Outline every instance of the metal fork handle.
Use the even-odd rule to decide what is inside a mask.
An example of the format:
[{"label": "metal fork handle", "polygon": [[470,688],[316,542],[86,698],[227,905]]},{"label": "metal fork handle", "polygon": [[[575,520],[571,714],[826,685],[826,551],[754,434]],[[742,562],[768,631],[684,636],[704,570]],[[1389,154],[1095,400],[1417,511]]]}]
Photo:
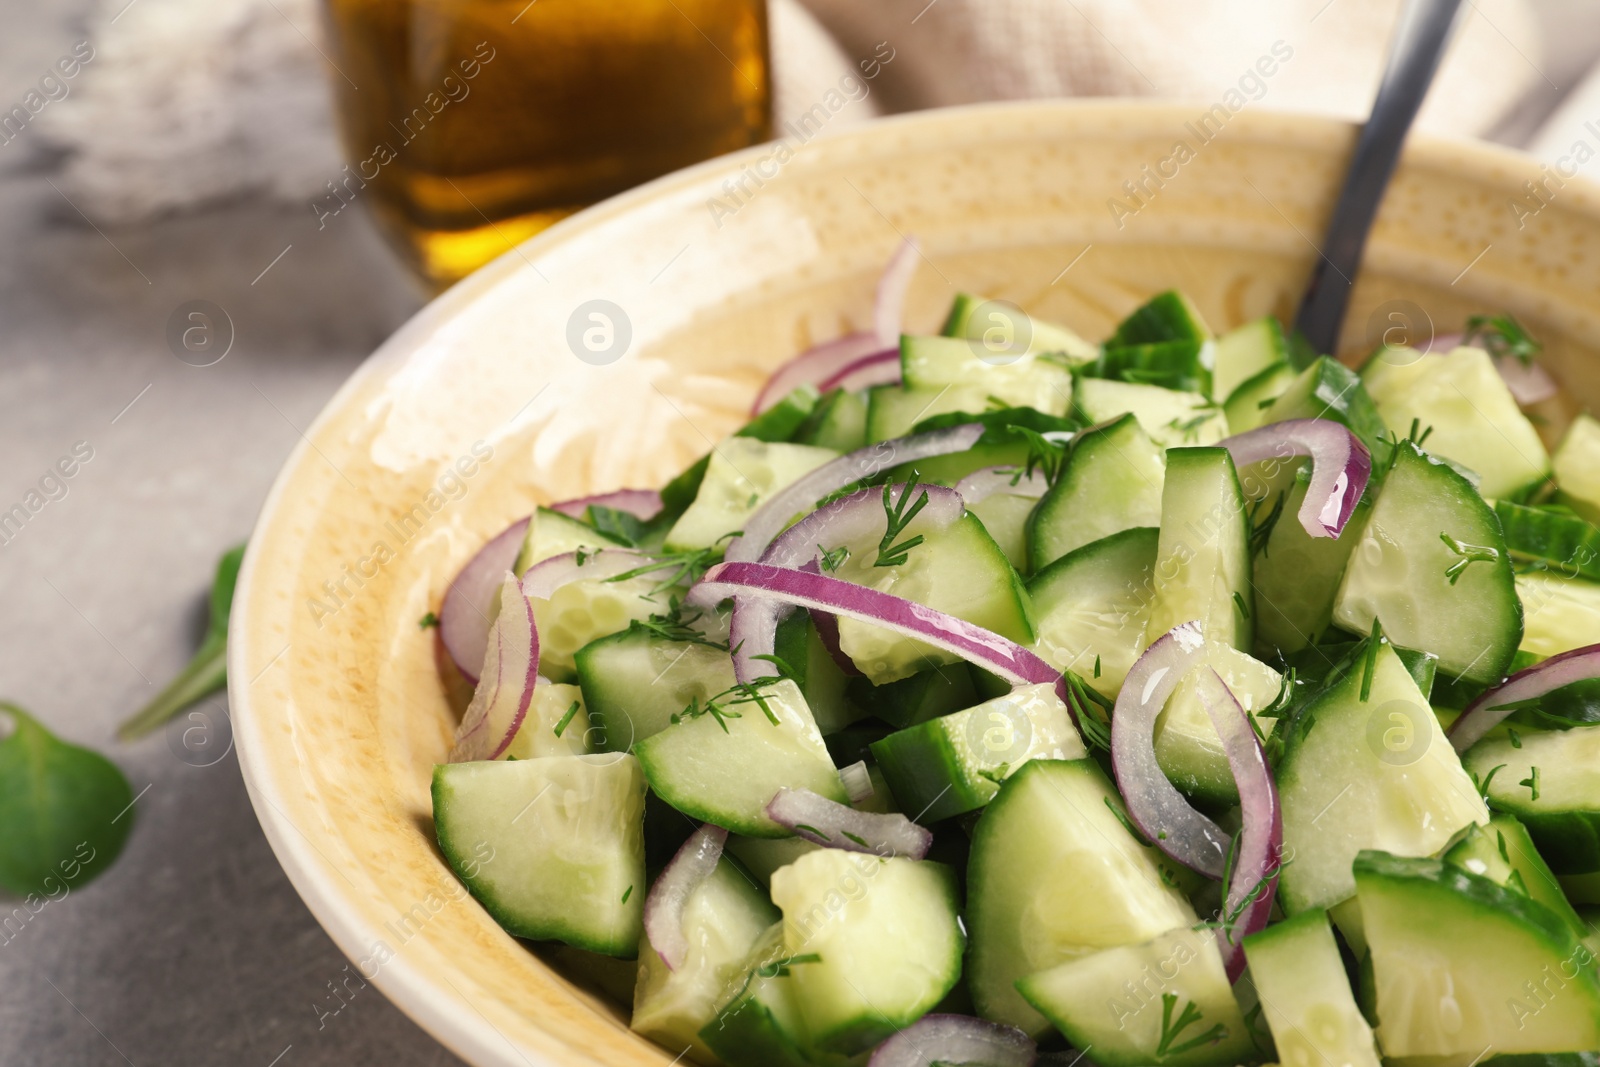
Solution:
[{"label": "metal fork handle", "polygon": [[1361,262],[1367,238],[1409,130],[1431,84],[1462,9],[1461,0],[1408,0],[1394,35],[1384,74],[1369,118],[1361,133],[1321,250],[1297,313],[1295,328],[1308,342],[1312,353],[1334,354],[1353,284]]}]

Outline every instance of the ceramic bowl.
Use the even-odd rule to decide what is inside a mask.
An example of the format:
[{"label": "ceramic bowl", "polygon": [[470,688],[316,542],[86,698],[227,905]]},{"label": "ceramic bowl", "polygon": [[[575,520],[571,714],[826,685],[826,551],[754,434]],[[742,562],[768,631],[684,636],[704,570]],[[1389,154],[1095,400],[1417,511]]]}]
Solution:
[{"label": "ceramic bowl", "polygon": [[[240,763],[264,831],[295,886],[344,953],[421,1026],[473,1065],[667,1065],[673,1057],[628,1031],[626,1008],[603,990],[630,985],[626,966],[571,980],[497,926],[460,888],[433,843],[429,774],[448,749],[462,696],[442,680],[434,632],[418,624],[479,545],[537,504],[615,487],[658,485],[743,422],[753,395],[770,368],[808,345],[869,324],[874,277],[904,234],[916,234],[925,251],[907,306],[907,330],[932,332],[958,289],[1006,299],[1098,338],[1154,290],[1179,287],[1219,330],[1270,312],[1290,319],[1357,132],[1348,123],[1288,114],[1241,112],[1206,144],[1190,128],[1200,108],[1109,103],[1037,103],[929,112],[815,139],[758,147],[671,175],[570,218],[444,293],[382,346],[332,400],[277,478],[250,544],[233,611],[228,673]],[[1523,183],[1544,177],[1532,160],[1490,147],[1419,139],[1408,149],[1372,235],[1342,345],[1363,351],[1395,329],[1454,331],[1469,312],[1510,309],[1546,342],[1546,361],[1588,402],[1600,392],[1600,377],[1571,373],[1595,363],[1600,314],[1600,189],[1573,181],[1533,197]]]}]

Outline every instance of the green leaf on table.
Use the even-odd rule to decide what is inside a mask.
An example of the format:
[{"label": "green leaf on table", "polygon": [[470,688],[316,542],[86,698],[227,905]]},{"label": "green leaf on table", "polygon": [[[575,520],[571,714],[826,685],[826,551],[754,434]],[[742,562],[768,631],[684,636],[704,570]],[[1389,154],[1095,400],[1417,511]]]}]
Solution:
[{"label": "green leaf on table", "polygon": [[60,741],[21,708],[0,701],[0,726],[9,726],[11,733],[0,741],[0,886],[20,896],[45,895],[55,898],[63,886],[71,888],[91,880],[109,866],[122,849],[133,822],[133,793],[121,770],[96,752]]},{"label": "green leaf on table", "polygon": [[207,630],[199,648],[187,666],[158,694],[119,728],[118,738],[125,741],[136,739],[160,727],[185,708],[224,688],[226,684],[225,664],[229,614],[245,545],[241,544],[229,550],[219,561],[211,590]]}]

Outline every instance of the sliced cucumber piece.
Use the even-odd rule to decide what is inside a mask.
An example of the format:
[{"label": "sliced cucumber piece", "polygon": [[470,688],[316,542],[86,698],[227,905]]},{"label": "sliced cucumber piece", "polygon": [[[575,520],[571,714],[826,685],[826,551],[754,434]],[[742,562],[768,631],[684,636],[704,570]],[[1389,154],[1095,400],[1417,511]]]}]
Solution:
[{"label": "sliced cucumber piece", "polygon": [[1580,577],[1600,582],[1600,528],[1565,509],[1527,506],[1500,499],[1493,504],[1513,559],[1542,564],[1561,573],[1565,577]]},{"label": "sliced cucumber piece", "polygon": [[1207,639],[1222,642],[1242,650],[1251,648],[1253,621],[1248,609],[1252,595],[1248,542],[1250,533],[1242,492],[1230,453],[1224,448],[1173,448],[1167,452],[1167,472],[1162,494],[1159,549],[1154,569],[1153,596],[1145,641],[1152,642],[1179,624],[1198,620]]},{"label": "sliced cucumber piece", "polygon": [[1575,418],[1553,456],[1552,467],[1559,489],[1559,499],[1591,522],[1600,522],[1600,422],[1585,412]]},{"label": "sliced cucumber piece", "polygon": [[1216,938],[1210,931],[1178,928],[1140,945],[1106,949],[1025,977],[1016,984],[1022,996],[1045,1016],[1076,1048],[1093,1049],[1094,1062],[1105,1067],[1228,1067],[1257,1058],[1256,1050],[1224,969]]},{"label": "sliced cucumber piece", "polygon": [[1049,1023],[1014,988],[1017,980],[1101,949],[1142,943],[1175,928],[1194,924],[1195,913],[1158,861],[1158,853],[1132,836],[1117,794],[1095,762],[1034,760],[1006,780],[975,826],[969,863],[966,919],[972,944],[967,977],[975,1008],[982,1017],[1018,1026],[1037,1036]]},{"label": "sliced cucumber piece", "polygon": [[698,1034],[711,1021],[742,979],[750,952],[767,929],[780,918],[763,891],[730,859],[725,856],[711,873],[692,889],[683,906],[681,923],[689,947],[685,958],[676,970],[668,968],[645,935],[639,947],[639,973],[633,996],[632,1029],[670,1050],[685,1050],[695,1059],[707,1060],[711,1053]]},{"label": "sliced cucumber piece", "polygon": [[984,427],[979,440],[968,450],[919,460],[895,468],[889,480],[931,482],[952,486],[976,470],[994,466],[1022,467],[1026,464],[1032,448],[1029,437],[1018,430],[1023,429],[1058,440],[1069,437],[1082,426],[1073,418],[1047,414],[1031,408],[982,409],[975,411],[950,412],[921,420],[911,429],[916,433],[974,423]]},{"label": "sliced cucumber piece", "polygon": [[1259,649],[1291,654],[1319,641],[1332,622],[1334,602],[1351,553],[1358,542],[1373,502],[1369,496],[1362,496],[1339,538],[1312,538],[1297,518],[1310,480],[1302,473],[1284,496],[1280,512],[1253,563],[1255,642]]},{"label": "sliced cucumber piece", "polygon": [[589,739],[601,751],[630,751],[635,744],[662,731],[684,710],[732,687],[736,681],[731,658],[725,650],[706,644],[666,640],[637,627],[587,643],[575,656],[576,671],[589,716]]},{"label": "sliced cucumber piece", "polygon": [[866,713],[847,697],[847,688],[850,678],[842,671],[818,633],[809,612],[795,612],[778,625],[774,644],[775,652],[790,672],[789,676],[798,684],[820,732],[825,736],[835,733],[863,717]]},{"label": "sliced cucumber piece", "polygon": [[798,687],[788,679],[761,686],[759,704],[751,693],[738,695],[717,713],[706,712],[680,720],[636,744],[635,751],[652,791],[684,814],[754,837],[784,837],[789,833],[765,815],[765,807],[780,787],[806,789],[841,803],[848,801],[835,768]]},{"label": "sliced cucumber piece", "polygon": [[1326,912],[1312,909],[1247,938],[1244,942],[1251,975],[1282,1064],[1326,1063],[1346,1067],[1379,1067],[1379,1058],[1372,1032],[1356,1003]]},{"label": "sliced cucumber piece", "polygon": [[1484,1049],[1510,1053],[1600,1048],[1600,983],[1593,956],[1564,922],[1526,896],[1436,860],[1399,858],[1380,852],[1365,852],[1356,857],[1353,868],[1374,970],[1379,1040],[1387,1056],[1481,1055]]},{"label": "sliced cucumber piece", "polygon": [[1486,791],[1491,807],[1512,814],[1524,825],[1552,869],[1562,876],[1600,871],[1600,727],[1586,726],[1567,730],[1540,731],[1524,730],[1485,738],[1468,751],[1464,762],[1480,782],[1488,781]]},{"label": "sliced cucumber piece", "polygon": [[[818,399],[815,388],[809,385],[802,385],[737,431],[733,436],[769,442],[786,442],[793,439],[813,413]],[[652,527],[669,527],[693,503],[708,468],[711,456],[707,453],[662,488],[663,511],[651,523]]]},{"label": "sliced cucumber piece", "polygon": [[1297,379],[1297,374],[1288,363],[1278,363],[1264,369],[1240,384],[1226,397],[1223,406],[1230,434],[1239,434],[1262,425],[1271,404]]},{"label": "sliced cucumber piece", "polygon": [[1475,827],[1444,855],[1445,862],[1519,891],[1549,908],[1568,923],[1581,938],[1589,935],[1589,927],[1571,906],[1556,876],[1542,858],[1526,828],[1513,816],[1496,813],[1485,826]]},{"label": "sliced cucumber piece", "polygon": [[968,505],[969,511],[979,519],[1014,568],[1020,573],[1029,573],[1027,529],[1037,503],[1035,498],[1000,492]]},{"label": "sliced cucumber piece", "polygon": [[1466,826],[1488,822],[1489,814],[1471,778],[1466,774],[1415,682],[1391,644],[1383,640],[1363,650],[1352,669],[1305,705],[1285,728],[1285,752],[1276,774],[1283,812],[1285,849],[1294,859],[1284,867],[1279,896],[1287,912],[1334,906],[1354,892],[1350,864],[1359,851],[1376,848],[1402,856],[1433,856]]},{"label": "sliced cucumber piece", "polygon": [[1157,294],[1126,317],[1106,343],[1122,345],[1151,343],[1174,340],[1206,340],[1211,338],[1211,333],[1195,305],[1183,294],[1173,289]]},{"label": "sliced cucumber piece", "polygon": [[1566,576],[1559,571],[1534,570],[1515,575],[1515,585],[1523,611],[1524,630],[1518,650],[1544,658],[1600,641],[1600,583]]},{"label": "sliced cucumber piece", "polygon": [[861,448],[866,444],[867,405],[864,394],[836,389],[821,397],[811,415],[795,434],[796,443],[827,448],[842,454]]},{"label": "sliced cucumber piece", "polygon": [[[1247,713],[1256,713],[1271,705],[1282,691],[1283,679],[1275,669],[1221,642],[1207,641],[1202,658],[1178,684],[1156,722],[1154,746],[1158,764],[1175,786],[1193,798],[1228,806],[1238,804],[1237,788],[1221,740],[1199,695],[1200,672],[1214,670]],[[1268,718],[1256,721],[1263,735],[1271,733],[1277,720]]]},{"label": "sliced cucumber piece", "polygon": [[772,874],[771,894],[784,916],[784,946],[790,956],[794,994],[810,1040],[822,1049],[849,1054],[859,1053],[918,1019],[941,1000],[960,979],[964,939],[957,915],[955,878],[949,868],[937,863],[819,848]]},{"label": "sliced cucumber piece", "polygon": [[982,340],[989,331],[996,348],[1017,347],[1022,336],[1030,339],[1026,349],[1030,354],[1045,353],[1061,354],[1074,364],[1096,358],[1099,349],[1066,327],[1037,318],[1004,301],[993,301],[958,292],[941,330],[943,336]]},{"label": "sliced cucumber piece", "polygon": [[[1394,464],[1349,561],[1334,606],[1334,622],[1356,634],[1370,630],[1375,617],[1396,644],[1438,655],[1440,671],[1477,683],[1497,683],[1517,650],[1523,630],[1522,610],[1498,520],[1463,476],[1406,441],[1396,446]],[[1445,542],[1443,536],[1454,538],[1467,553],[1487,558],[1475,562]]]},{"label": "sliced cucumber piece", "polygon": [[[984,342],[961,338],[901,336],[902,383],[910,391],[935,391],[947,389],[969,393],[975,391],[1013,407],[1028,407],[1055,414],[1066,412],[1070,403],[1073,376],[1065,364],[1052,356],[1010,352],[1003,342],[997,350]],[[980,411],[993,405],[988,403],[975,407]]]},{"label": "sliced cucumber piece", "polygon": [[1485,350],[1473,347],[1459,347],[1444,356],[1425,355],[1408,363],[1376,357],[1363,369],[1362,379],[1382,418],[1396,435],[1406,435],[1414,419],[1422,428],[1432,427],[1425,444],[1432,453],[1465,466],[1479,475],[1481,493],[1491,498],[1509,495],[1549,476],[1551,461],[1536,430],[1522,412]]},{"label": "sliced cucumber piece", "polygon": [[1074,442],[1059,479],[1043,495],[1028,522],[1029,568],[1036,572],[1078,548],[1122,530],[1159,525],[1166,456],[1132,414],[1127,414],[1083,432]]},{"label": "sliced cucumber piece", "polygon": [[1201,394],[1177,391],[1157,386],[1083,377],[1078,379],[1075,397],[1078,409],[1086,421],[1093,424],[1108,422],[1128,413],[1134,414],[1141,426],[1162,447],[1214,444],[1228,435],[1228,425],[1221,409]]},{"label": "sliced cucumber piece", "polygon": [[1214,354],[1213,342],[1191,339],[1182,339],[1138,344],[1104,346],[1096,360],[1080,368],[1080,374],[1212,396],[1212,379],[1210,367]]},{"label": "sliced cucumber piece", "polygon": [[896,729],[908,728],[979,702],[969,670],[963,662],[934,668],[882,686],[874,686],[864,678],[853,679],[848,690],[858,705],[869,708],[874,716]]},{"label": "sliced cucumber piece", "polygon": [[805,474],[840,455],[833,450],[806,445],[764,442],[753,438],[735,436],[724,440],[715,449],[693,502],[667,533],[666,546],[670,552],[714,547],[728,535],[741,529],[746,521],[765,499]]},{"label": "sliced cucumber piece", "polygon": [[531,566],[554,556],[583,549],[591,551],[625,544],[622,540],[599,531],[585,523],[558,512],[540,506],[530,519],[514,570],[521,577]]},{"label": "sliced cucumber piece", "polygon": [[1067,708],[1049,684],[1021,687],[1013,693],[896,733],[872,744],[871,749],[897,801],[917,821],[927,824],[983,807],[994,797],[1003,781],[1031,759],[1078,760],[1087,755]]},{"label": "sliced cucumber piece", "polygon": [[1123,531],[1079,547],[1034,575],[1027,585],[1035,610],[1038,654],[1057,669],[1074,671],[1099,693],[1113,699],[1142,650],[1153,593],[1154,569],[1160,533],[1154,526]]},{"label": "sliced cucumber piece", "polygon": [[536,686],[527,713],[501,758],[523,760],[550,756],[579,755],[590,752],[592,738],[589,734],[581,691],[578,686],[554,683]]},{"label": "sliced cucumber piece", "polygon": [[[850,545],[850,556],[832,572],[834,577],[891,593],[979,625],[1017,642],[1030,645],[1034,632],[1026,589],[998,545],[975,516],[968,514],[941,530],[919,516],[902,530],[902,539],[923,536],[925,540],[908,552],[905,564],[877,568],[878,543]],[[840,648],[872,683],[881,685],[957,659],[925,643],[858,620],[842,618],[838,622]],[[900,486],[893,493],[913,492],[915,487]]]},{"label": "sliced cucumber piece", "polygon": [[699,1033],[700,1039],[726,1067],[833,1067],[837,1058],[808,1047],[793,990],[792,969],[802,964],[791,964],[783,943],[783,924],[779,921],[761,936],[745,965],[746,975],[730,1000]]},{"label": "sliced cucumber piece", "polygon": [[1273,367],[1287,365],[1288,347],[1281,325],[1275,317],[1267,316],[1242,325],[1219,338],[1214,346],[1213,396],[1218,399],[1230,399],[1241,385]]},{"label": "sliced cucumber piece", "polygon": [[867,402],[866,437],[869,444],[894,439],[910,433],[915,425],[928,418],[983,409],[988,402],[981,388],[946,386],[910,390],[897,384],[870,387],[866,392]]},{"label": "sliced cucumber piece", "polygon": [[1358,376],[1330,357],[1320,356],[1300,373],[1266,410],[1261,424],[1304,418],[1321,418],[1339,422],[1357,436],[1375,457],[1387,456],[1387,451],[1381,440],[1386,430],[1385,423]]},{"label": "sliced cucumber piece", "polygon": [[436,765],[432,783],[433,814],[438,842],[446,861],[480,904],[509,933],[522,938],[558,940],[599,954],[632,958],[636,953],[642,929],[642,909],[646,889],[642,833],[645,781],[635,758],[619,754],[601,754]]},{"label": "sliced cucumber piece", "polygon": [[822,847],[797,837],[777,838],[756,838],[734,834],[729,836],[726,847],[763,886],[767,885],[774,871],[793,862],[804,854]]}]

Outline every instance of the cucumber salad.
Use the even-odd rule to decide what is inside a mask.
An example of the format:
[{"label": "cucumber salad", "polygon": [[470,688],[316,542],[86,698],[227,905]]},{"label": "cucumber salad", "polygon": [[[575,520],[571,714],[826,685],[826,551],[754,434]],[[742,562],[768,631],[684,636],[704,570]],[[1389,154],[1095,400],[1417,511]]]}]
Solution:
[{"label": "cucumber salad", "polygon": [[1216,336],[1181,293],[1156,294],[1098,344],[1002,302],[958,295],[939,336],[902,336],[901,311],[918,250],[908,241],[879,282],[873,328],[817,346],[780,367],[759,394],[749,423],[659,490],[628,489],[540,508],[488,542],[453,581],[439,606],[440,641],[473,693],[431,791],[441,854],[489,916],[570,974],[631,1001],[631,1028],[682,1061],[743,1067],[1067,1064],[1334,1067],[1600,1064],[1600,695],[1600,424],[1585,415],[1553,434],[1553,384],[1533,360],[1537,346],[1510,317],[1477,318],[1429,350],[1382,347],[1357,371],[1310,351],[1267,317]]}]

